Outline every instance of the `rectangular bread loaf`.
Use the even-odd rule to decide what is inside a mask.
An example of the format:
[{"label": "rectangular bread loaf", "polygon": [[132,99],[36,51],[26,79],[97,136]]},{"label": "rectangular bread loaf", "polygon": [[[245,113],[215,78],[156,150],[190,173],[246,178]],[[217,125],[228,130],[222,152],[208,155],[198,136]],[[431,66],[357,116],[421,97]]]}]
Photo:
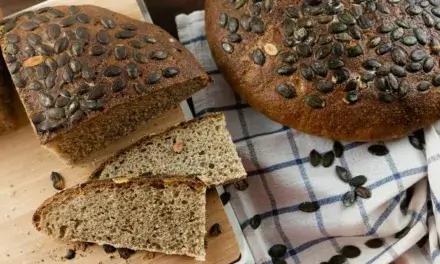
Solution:
[{"label": "rectangular bread loaf", "polygon": [[224,113],[215,113],[178,124],[162,133],[147,136],[120,151],[99,166],[92,174],[92,178],[106,179],[110,177],[131,176],[139,176],[176,174],[197,177],[211,187],[237,181],[246,177],[246,173],[226,126]]},{"label": "rectangular bread loaf", "polygon": [[95,6],[86,5],[82,6],[58,6],[25,13],[0,23],[1,46],[10,73],[29,118],[41,143],[55,152],[62,158],[71,163],[79,160],[98,150],[175,106],[209,84],[211,80],[192,55],[175,39],[159,27]]},{"label": "rectangular bread loaf", "polygon": [[77,241],[111,245],[117,248],[124,248],[190,256],[200,260],[205,260],[205,250],[204,246],[205,226],[206,187],[201,181],[173,176],[167,179],[125,178],[117,178],[84,183],[58,193],[44,202],[36,211],[33,217],[33,223],[36,229],[52,237],[66,241]]}]

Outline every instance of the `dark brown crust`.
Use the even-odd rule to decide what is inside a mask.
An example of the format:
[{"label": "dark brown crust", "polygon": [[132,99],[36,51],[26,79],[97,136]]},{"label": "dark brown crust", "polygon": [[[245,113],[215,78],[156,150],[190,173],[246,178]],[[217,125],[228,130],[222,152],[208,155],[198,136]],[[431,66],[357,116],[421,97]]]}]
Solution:
[{"label": "dark brown crust", "polygon": [[[80,12],[84,12],[92,16],[92,22],[88,24],[77,22],[72,26],[61,30],[74,30],[80,26],[88,27],[91,37],[89,43],[85,46],[84,54],[77,58],[100,73],[108,65],[115,65],[125,69],[127,63],[134,60],[129,58],[135,49],[127,45],[128,40],[138,40],[140,36],[145,35],[157,38],[157,44],[146,44],[146,48],[136,49],[149,57],[150,52],[161,50],[169,52],[169,58],[157,62],[149,58],[146,64],[138,63],[140,76],[137,80],[144,84],[147,76],[152,73],[160,72],[168,67],[176,67],[180,69],[180,73],[172,78],[162,78],[160,82],[154,85],[147,85],[148,92],[139,95],[133,87],[134,82],[124,73],[127,83],[126,88],[119,92],[115,93],[109,90],[115,77],[105,77],[101,74],[95,79],[95,84],[104,84],[108,89],[104,97],[98,100],[104,107],[103,111],[90,112],[80,123],[93,122],[94,118],[112,111],[117,111],[118,106],[146,97],[171,85],[181,84],[194,79],[202,79],[208,84],[211,80],[190,52],[183,47],[176,39],[160,28],[152,24],[133,19],[100,7],[89,5],[80,5]],[[105,46],[107,52],[100,56],[92,56],[87,53],[92,45],[99,44],[96,39],[96,32],[104,28],[99,21],[103,17],[110,17],[116,20],[116,29],[110,29],[111,43]],[[29,117],[43,110],[37,100],[38,92],[32,91],[25,88],[17,88],[19,94]],[[76,124],[67,126],[51,132],[36,132],[41,143],[46,143],[73,130]],[[138,29],[135,36],[126,40],[115,39],[114,34],[123,29],[118,25],[121,23],[130,23],[136,25]],[[6,36],[10,33],[14,33],[20,36],[21,40],[18,45],[21,50],[27,42],[26,37],[27,33],[18,26],[29,19],[22,15],[17,22],[17,26],[0,39],[2,44],[6,43]],[[63,18],[51,18],[50,22],[42,24],[32,32],[42,36],[50,23],[57,23],[69,15],[69,6],[53,6],[66,14]],[[126,60],[119,61],[114,58],[113,50],[117,43],[122,43],[129,48],[129,55]],[[63,85],[63,89],[67,88],[72,94],[83,81],[80,76],[75,75],[75,80],[82,80],[74,85]],[[62,83],[58,78],[55,85],[50,91],[55,97],[61,89]],[[73,42],[69,41],[69,51]],[[2,45],[4,53],[6,45]]]},{"label": "dark brown crust", "polygon": [[[142,138],[130,145],[120,150],[99,165],[98,168],[93,171],[89,178],[90,179],[98,179],[102,171],[107,164],[111,163],[120,155],[131,150],[131,149],[143,144],[151,140],[152,138],[159,137],[170,132],[171,131],[185,126],[191,123],[198,122],[202,119],[219,119],[224,118],[223,113],[211,113],[199,118],[195,118],[188,121],[181,122],[173,126],[168,128],[164,131],[160,133],[148,135]],[[140,175],[133,175],[136,176],[142,176]]]},{"label": "dark brown crust", "polygon": [[120,183],[116,183],[114,179],[108,179],[96,181],[89,181],[64,190],[57,193],[43,202],[35,212],[32,219],[32,223],[39,232],[41,230],[39,224],[41,217],[41,215],[45,208],[51,204],[59,201],[66,200],[79,194],[88,191],[92,191],[96,188],[108,187],[109,188],[122,185],[127,188],[134,185],[142,185],[157,186],[157,188],[161,188],[160,186],[182,185],[183,184],[190,186],[192,188],[206,188],[206,185],[201,181],[197,179],[191,179],[175,175],[171,175],[167,178],[159,178],[155,177],[149,178],[126,178],[127,182]]},{"label": "dark brown crust", "polygon": [[[281,77],[274,72],[275,68],[281,65],[277,57],[266,56],[266,62],[263,67],[258,66],[251,61],[249,57],[250,52],[257,46],[262,49],[264,43],[275,43],[279,50],[284,50],[279,30],[275,28],[281,25],[283,14],[283,7],[292,6],[299,6],[302,1],[277,0],[274,9],[270,14],[263,15],[263,20],[266,26],[266,31],[263,35],[256,37],[254,33],[239,31],[243,38],[242,44],[234,44],[235,50],[233,54],[226,54],[221,47],[221,41],[226,38],[228,31],[219,27],[219,17],[221,12],[227,12],[229,16],[239,17],[245,12],[250,13],[248,6],[253,1],[249,1],[246,6],[237,10],[225,0],[206,0],[206,34],[214,59],[233,89],[240,94],[254,107],[275,121],[307,133],[333,139],[356,141],[374,141],[398,138],[408,134],[415,130],[428,126],[440,118],[440,89],[431,87],[427,92],[419,92],[413,87],[403,99],[390,103],[384,103],[377,99],[377,91],[371,88],[363,89],[359,92],[359,101],[352,105],[345,104],[342,99],[344,95],[343,87],[337,86],[333,92],[325,95],[326,105],[323,109],[316,110],[307,106],[303,95],[315,93],[313,83],[305,81],[299,74],[299,68],[291,77]],[[295,85],[298,96],[292,99],[285,99],[275,92],[276,85],[288,81]],[[427,74],[422,72],[405,78],[414,86],[421,79],[430,80],[431,74]],[[351,71],[362,70],[361,61],[352,59],[345,66]],[[401,9],[392,11],[384,17],[395,19]],[[439,33],[432,28],[426,30],[434,37],[439,38]],[[390,54],[376,58],[383,62],[391,60]],[[435,57],[436,65],[433,72],[438,72],[438,57]],[[406,7],[406,5],[397,4],[396,9]],[[350,2],[342,1],[345,6],[350,6]],[[302,61],[309,65],[311,60],[307,59]],[[364,34],[369,38],[372,32]],[[401,45],[407,52],[407,48]],[[375,31],[376,23],[373,28]]]}]

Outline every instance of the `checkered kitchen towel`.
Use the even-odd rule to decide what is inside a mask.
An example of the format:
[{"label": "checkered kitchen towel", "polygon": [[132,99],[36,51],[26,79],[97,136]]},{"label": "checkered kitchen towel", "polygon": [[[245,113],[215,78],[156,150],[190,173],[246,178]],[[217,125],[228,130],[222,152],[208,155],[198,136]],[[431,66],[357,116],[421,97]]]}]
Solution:
[{"label": "checkered kitchen towel", "polygon": [[[255,110],[231,90],[213,60],[205,37],[204,12],[200,11],[188,15],[180,15],[176,18],[180,40],[195,56],[214,80],[214,84],[193,96],[196,115],[217,111],[224,111],[229,129],[248,174],[249,188],[241,192],[230,185],[226,190],[231,193],[231,203],[251,250],[256,263],[274,263],[268,252],[272,245],[281,244],[287,246],[287,253],[281,258],[288,263],[300,263],[313,264],[327,261],[342,252],[354,258],[348,258],[347,263],[440,263],[438,239],[440,224],[436,226],[439,219],[440,202],[440,138],[433,126],[424,130],[426,141],[425,151],[413,147],[407,138],[386,142],[377,142],[387,147],[390,153],[382,157],[369,154],[368,147],[374,143],[342,142],[345,150],[342,158],[337,158],[329,168],[311,166],[308,156],[312,148],[324,154],[332,149],[333,141],[309,135],[290,129],[270,120]],[[368,179],[364,186],[371,190],[372,198],[366,199],[358,198],[352,206],[346,208],[342,202],[343,196],[351,187],[337,177],[335,171],[336,165],[346,168],[354,175],[365,175]],[[299,204],[311,201],[317,202],[321,208],[317,212],[307,213],[299,210]],[[255,230],[250,223],[255,214],[262,218],[261,225]],[[354,249],[348,245],[360,248],[360,256]],[[375,243],[371,242],[366,245],[366,241],[376,238]]]}]

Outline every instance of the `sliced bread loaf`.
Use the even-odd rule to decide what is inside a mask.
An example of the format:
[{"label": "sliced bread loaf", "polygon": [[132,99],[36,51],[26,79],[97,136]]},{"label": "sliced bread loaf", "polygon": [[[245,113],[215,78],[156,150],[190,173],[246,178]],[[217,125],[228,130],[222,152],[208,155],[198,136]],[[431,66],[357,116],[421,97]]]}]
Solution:
[{"label": "sliced bread loaf", "polygon": [[216,113],[178,124],[162,133],[148,136],[120,151],[103,163],[98,169],[93,172],[92,177],[102,179],[129,175],[134,176],[143,176],[165,174],[174,174],[192,176],[196,176],[209,186],[215,186],[242,179],[247,175],[226,127],[225,116],[221,113]]},{"label": "sliced bread loaf", "polygon": [[77,241],[111,245],[115,247],[183,255],[194,257],[198,260],[205,260],[204,242],[205,228],[206,185],[199,180],[177,177],[171,177],[166,179],[148,178],[117,178],[98,181],[90,181],[65,190],[56,194],[47,200],[38,208],[33,217],[33,223],[38,230],[50,236],[67,241]]}]

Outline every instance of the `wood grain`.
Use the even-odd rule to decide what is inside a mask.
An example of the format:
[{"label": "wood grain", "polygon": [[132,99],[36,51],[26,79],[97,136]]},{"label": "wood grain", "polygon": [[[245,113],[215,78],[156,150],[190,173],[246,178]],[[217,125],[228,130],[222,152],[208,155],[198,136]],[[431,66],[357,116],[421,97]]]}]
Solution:
[{"label": "wood grain", "polygon": [[[87,180],[89,174],[99,163],[119,149],[126,146],[144,135],[161,131],[185,119],[180,107],[176,107],[152,121],[143,127],[111,145],[78,165],[68,166],[53,154],[40,146],[25,116],[20,117],[22,125],[14,132],[0,137],[0,202],[0,250],[0,263],[65,263],[64,256],[69,248],[75,248],[76,245],[53,240],[35,230],[31,223],[31,218],[34,210],[48,197],[55,193],[49,176],[52,171],[56,171],[63,175],[66,181],[66,186],[69,187]],[[220,223],[223,233],[217,237],[208,237],[207,263],[231,263],[238,259],[240,252],[236,239],[217,193],[212,189],[207,196],[207,231],[215,223]],[[140,20],[142,16],[135,0],[124,1],[122,6],[118,0],[56,0],[44,4],[91,4],[98,5]],[[102,248],[96,245],[88,247],[85,251],[78,250],[75,258],[67,263],[102,263],[127,263],[116,254],[105,254]],[[148,259],[149,254],[142,252],[138,252],[129,259],[128,263],[181,263],[188,264],[197,263],[191,258],[179,256],[167,256],[157,253],[153,259]]]}]

